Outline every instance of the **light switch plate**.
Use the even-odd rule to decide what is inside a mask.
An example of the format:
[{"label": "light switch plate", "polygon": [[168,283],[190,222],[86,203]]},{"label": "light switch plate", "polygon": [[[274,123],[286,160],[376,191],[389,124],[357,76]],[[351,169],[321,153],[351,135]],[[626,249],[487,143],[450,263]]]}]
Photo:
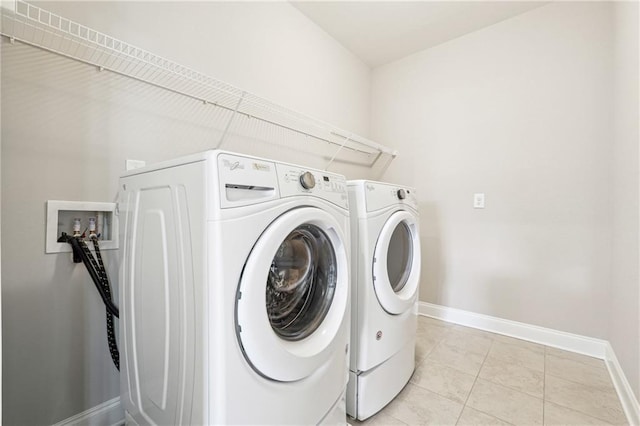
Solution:
[{"label": "light switch plate", "polygon": [[483,193],[476,193],[474,194],[473,203],[473,207],[477,209],[484,209],[485,207],[485,194]]}]

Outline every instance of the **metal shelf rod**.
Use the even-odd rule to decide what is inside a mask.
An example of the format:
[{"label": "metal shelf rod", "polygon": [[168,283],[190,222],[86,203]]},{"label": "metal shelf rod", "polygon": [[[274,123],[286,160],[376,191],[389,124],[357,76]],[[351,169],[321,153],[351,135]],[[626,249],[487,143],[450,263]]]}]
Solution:
[{"label": "metal shelf rod", "polygon": [[[95,67],[101,71],[107,71],[223,109],[232,113],[217,146],[224,142],[235,116],[241,114],[268,124],[338,146],[327,167],[333,162],[344,148],[367,157],[375,156],[373,161],[369,161],[369,167],[373,167],[383,154],[389,155],[389,162],[396,157],[396,151],[356,135],[343,136],[343,131],[329,124],[288,109],[239,89],[182,65],[139,48],[20,0],[13,0],[14,9],[5,6],[1,7],[1,18],[0,35],[7,37],[12,44],[16,41]],[[318,133],[301,130],[305,127],[316,129]],[[359,149],[357,145],[374,150]],[[18,35],[17,26],[23,31]],[[278,118],[267,118],[273,114]],[[333,136],[343,141],[333,140]]]}]

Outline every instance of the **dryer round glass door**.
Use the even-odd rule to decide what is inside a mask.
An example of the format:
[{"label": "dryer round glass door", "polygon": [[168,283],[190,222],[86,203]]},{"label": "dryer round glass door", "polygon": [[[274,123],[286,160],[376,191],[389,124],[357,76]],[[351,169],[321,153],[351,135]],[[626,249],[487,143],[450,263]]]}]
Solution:
[{"label": "dryer round glass door", "polygon": [[392,214],[384,224],[378,238],[375,249],[373,266],[374,288],[378,299],[382,307],[390,314],[400,314],[411,308],[417,296],[420,271],[420,248],[418,227],[416,217],[408,211],[399,211]]},{"label": "dryer round glass door", "polygon": [[407,282],[413,265],[413,249],[411,232],[408,225],[404,221],[397,224],[391,235],[389,242],[389,247],[386,260],[387,264],[387,268],[390,284],[393,290],[397,293],[403,289]]},{"label": "dryer round glass door", "polygon": [[257,241],[248,258],[238,287],[236,313],[238,339],[247,360],[258,373],[265,377],[280,381],[290,381],[299,380],[311,374],[327,361],[334,351],[333,342],[345,319],[348,297],[348,268],[345,238],[337,219],[319,208],[305,207],[288,211],[270,224]]}]

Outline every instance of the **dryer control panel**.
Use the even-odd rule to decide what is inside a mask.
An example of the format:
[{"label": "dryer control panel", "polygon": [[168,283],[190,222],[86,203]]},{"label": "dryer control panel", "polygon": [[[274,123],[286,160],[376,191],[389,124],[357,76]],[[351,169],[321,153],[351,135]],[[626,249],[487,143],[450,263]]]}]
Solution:
[{"label": "dryer control panel", "polygon": [[417,210],[418,204],[414,188],[368,181],[367,181],[363,183],[366,202],[366,210],[369,212],[378,210],[389,206],[401,204],[402,205],[407,205]]},{"label": "dryer control panel", "polygon": [[306,194],[321,198],[339,206],[348,210],[348,199],[346,179],[344,176],[323,171],[302,168],[298,166],[285,164],[280,164],[276,163],[276,168],[278,176],[281,197],[292,196]]}]

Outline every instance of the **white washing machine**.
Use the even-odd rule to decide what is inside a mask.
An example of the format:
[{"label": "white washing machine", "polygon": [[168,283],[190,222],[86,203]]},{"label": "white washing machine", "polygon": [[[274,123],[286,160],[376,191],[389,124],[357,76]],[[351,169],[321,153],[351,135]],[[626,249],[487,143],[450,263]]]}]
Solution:
[{"label": "white washing machine", "polygon": [[119,210],[123,232],[120,282],[121,340],[121,398],[128,424],[187,425],[226,424],[346,424],[345,392],[348,379],[349,325],[349,220],[346,182],[343,176],[221,151],[210,151],[130,172],[122,177]]},{"label": "white washing machine", "polygon": [[347,413],[352,417],[363,420],[378,412],[400,392],[409,380],[415,368],[415,342],[419,280],[421,265],[417,201],[414,189],[406,187],[371,181],[358,180],[348,182],[351,211],[352,273],[352,312],[350,375],[347,396]]}]

